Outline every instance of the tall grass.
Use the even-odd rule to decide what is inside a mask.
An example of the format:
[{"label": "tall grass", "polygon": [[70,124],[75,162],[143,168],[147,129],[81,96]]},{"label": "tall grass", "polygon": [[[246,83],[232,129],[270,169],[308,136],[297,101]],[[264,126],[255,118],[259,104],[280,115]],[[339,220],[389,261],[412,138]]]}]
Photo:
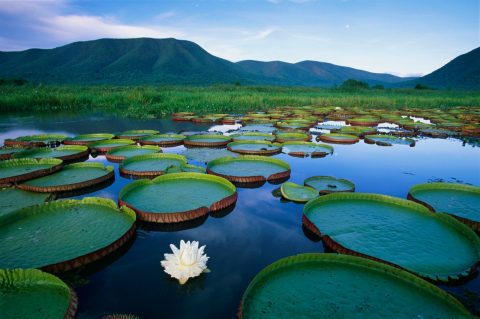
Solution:
[{"label": "tall grass", "polygon": [[22,86],[2,85],[0,89],[0,112],[85,111],[93,110],[116,113],[136,117],[160,117],[178,111],[191,111],[199,113],[214,113],[218,112],[239,113],[254,110],[263,110],[277,106],[325,105],[370,108],[392,108],[413,107],[426,108],[433,107],[446,109],[455,106],[480,106],[480,92],[398,89],[348,91],[337,89],[294,87],[216,86],[200,87],[178,86],[120,86],[42,86],[26,85]]}]

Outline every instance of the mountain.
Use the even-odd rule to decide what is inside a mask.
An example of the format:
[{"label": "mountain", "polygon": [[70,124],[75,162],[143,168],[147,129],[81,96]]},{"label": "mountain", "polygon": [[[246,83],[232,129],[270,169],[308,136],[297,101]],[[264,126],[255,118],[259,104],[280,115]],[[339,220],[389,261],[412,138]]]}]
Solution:
[{"label": "mountain", "polygon": [[311,86],[328,86],[337,85],[350,78],[365,81],[371,84],[387,84],[396,83],[410,79],[398,77],[388,74],[373,73],[323,62],[303,61],[298,63],[245,61],[235,63],[213,56],[193,42],[171,38],[165,39],[136,38],[132,39],[103,39],[73,43],[53,49],[32,49],[16,52],[0,52],[0,77],[15,78],[23,78],[30,81],[46,83],[115,84],[190,84],[201,85],[217,83],[233,83],[238,81],[245,84]]},{"label": "mountain", "polygon": [[426,86],[434,88],[445,88],[468,89],[480,89],[480,47],[457,57],[442,67],[429,74],[411,81],[401,83],[398,85],[412,87],[418,84],[426,85]]}]

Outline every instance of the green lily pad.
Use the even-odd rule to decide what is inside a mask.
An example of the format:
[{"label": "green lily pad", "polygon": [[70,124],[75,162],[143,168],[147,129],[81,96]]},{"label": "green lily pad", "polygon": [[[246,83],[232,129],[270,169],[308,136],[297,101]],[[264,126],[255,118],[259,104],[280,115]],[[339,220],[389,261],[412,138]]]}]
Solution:
[{"label": "green lily pad", "polygon": [[407,145],[411,147],[415,146],[415,140],[407,138],[398,137],[389,135],[365,135],[364,138],[365,143],[372,144],[376,144],[380,146],[392,146],[393,144],[402,145]]},{"label": "green lily pad", "polygon": [[427,183],[413,186],[409,191],[408,198],[420,203],[433,211],[447,213],[465,223],[477,231],[480,231],[480,187],[453,183]]},{"label": "green lily pad", "polygon": [[64,141],[68,136],[61,134],[40,134],[38,135],[31,135],[18,137],[14,139],[8,139],[4,141],[5,146],[23,145],[24,146],[46,146],[53,143],[60,143]]},{"label": "green lily pad", "polygon": [[236,142],[237,141],[243,141],[247,140],[250,141],[254,140],[267,141],[273,141],[275,138],[275,136],[271,134],[267,133],[253,132],[247,132],[245,133],[233,134],[229,136]]},{"label": "green lily pad", "polygon": [[115,162],[120,162],[129,157],[148,154],[161,153],[162,151],[160,147],[153,145],[137,146],[139,145],[128,145],[114,148],[108,151],[105,156],[108,161]]},{"label": "green lily pad", "polygon": [[328,143],[345,144],[353,144],[358,142],[359,141],[359,137],[355,135],[347,134],[343,134],[331,133],[329,134],[323,134],[317,137],[318,140]]},{"label": "green lily pad", "polygon": [[55,319],[74,318],[77,310],[77,299],[75,293],[61,280],[53,275],[41,271],[36,269],[0,269],[0,311],[2,319],[16,319],[20,318],[24,319],[49,318]]},{"label": "green lily pad", "polygon": [[40,204],[45,202],[50,199],[51,199],[52,195],[50,194],[29,192],[22,190],[14,188],[4,188],[0,190],[0,217],[13,211],[27,207]]},{"label": "green lily pad", "polygon": [[118,209],[115,203],[109,199],[99,198],[85,198],[81,200],[60,200],[43,204],[37,206],[15,211],[0,218],[0,268],[42,268],[50,272],[61,272],[81,266],[103,257],[121,246],[133,235],[135,228],[135,213],[126,207]]},{"label": "green lily pad", "polygon": [[283,144],[282,152],[292,156],[305,157],[305,156],[316,157],[323,157],[329,154],[333,154],[333,147],[329,145],[323,144],[318,144],[311,142],[287,142]]},{"label": "green lily pad", "polygon": [[239,155],[226,149],[200,148],[189,148],[184,151],[180,154],[191,160],[193,160],[202,163],[207,163],[215,159],[228,156],[233,157],[238,157]]},{"label": "green lily pad", "polygon": [[195,173],[173,173],[160,176],[152,180],[142,180],[136,181],[124,187],[120,193],[119,200],[119,205],[126,205],[136,211],[140,220],[162,223],[166,223],[181,222],[198,218],[207,214],[212,211],[221,210],[234,204],[237,198],[236,187],[225,179],[217,176]]},{"label": "green lily pad", "polygon": [[304,185],[311,187],[315,189],[321,194],[327,194],[337,192],[355,192],[355,185],[351,181],[344,179],[338,179],[334,177],[328,176],[313,176],[308,178],[304,180]]},{"label": "green lily pad", "polygon": [[194,165],[187,164],[183,164],[179,166],[172,166],[168,167],[165,171],[165,174],[176,173],[184,172],[201,173],[205,174],[206,173],[206,169],[203,167],[198,166]]},{"label": "green lily pad", "polygon": [[240,132],[255,132],[268,133],[272,133],[277,129],[271,124],[258,124],[254,125],[248,125],[244,126],[239,129]]},{"label": "green lily pad", "polygon": [[87,146],[77,145],[65,145],[55,148],[35,148],[16,153],[13,156],[13,158],[34,158],[38,159],[45,158],[56,158],[60,159],[64,161],[86,160],[89,154],[89,150]]},{"label": "green lily pad", "polygon": [[0,160],[11,159],[14,154],[27,150],[26,148],[20,147],[0,147]]},{"label": "green lily pad", "polygon": [[288,163],[278,159],[270,157],[249,155],[246,155],[235,158],[231,157],[225,157],[216,159],[208,163],[207,168],[208,173],[221,176],[231,181],[239,183],[252,183],[270,181],[286,178],[290,176],[290,167]]},{"label": "green lily pad", "polygon": [[135,141],[134,141],[130,139],[112,139],[108,140],[104,140],[96,142],[89,144],[89,147],[96,152],[105,153],[112,149],[116,147],[131,145],[135,144]]},{"label": "green lily pad", "polygon": [[243,294],[239,316],[244,319],[255,318],[351,318],[468,318],[472,317],[462,304],[453,297],[434,285],[407,272],[381,263],[358,257],[333,254],[300,254],[282,259],[268,266],[256,275]]},{"label": "green lily pad", "polygon": [[310,141],[311,137],[309,134],[305,133],[277,133],[276,136],[276,142],[281,143],[283,143],[293,141]]},{"label": "green lily pad", "polygon": [[128,139],[137,140],[141,138],[159,133],[159,131],[155,130],[127,130],[117,135],[117,138],[122,139]]},{"label": "green lily pad", "polygon": [[142,145],[156,145],[160,146],[167,147],[175,146],[183,144],[183,140],[187,137],[185,135],[177,134],[155,134],[157,135],[152,135],[139,139],[139,143]]},{"label": "green lily pad", "polygon": [[179,166],[183,164],[187,164],[187,160],[184,156],[176,154],[160,153],[156,153],[154,154],[140,155],[127,158],[122,163],[119,168],[121,174],[126,176],[143,177],[154,177],[163,174],[165,170],[171,166]]},{"label": "green lily pad", "polygon": [[64,144],[67,145],[87,145],[91,143],[100,141],[105,140],[113,139],[115,135],[114,134],[104,133],[93,133],[91,134],[81,134],[74,137],[68,138],[64,140]]},{"label": "green lily pad", "polygon": [[347,123],[353,126],[366,126],[371,127],[376,126],[378,125],[380,121],[378,118],[370,117],[356,117],[358,118],[354,118],[347,120]]},{"label": "green lily pad", "polygon": [[319,196],[318,191],[313,188],[307,186],[303,186],[290,182],[286,182],[281,185],[280,190],[283,197],[289,200],[297,202],[306,202]]},{"label": "green lily pad", "polygon": [[6,183],[19,182],[50,174],[60,170],[63,162],[59,159],[39,159],[41,160],[26,158],[21,158],[19,159],[11,159],[0,162],[0,183]]},{"label": "green lily pad", "polygon": [[255,140],[250,141],[246,140],[242,141],[232,142],[227,145],[227,149],[230,151],[241,154],[262,155],[272,155],[277,154],[281,152],[282,148],[281,144],[273,143],[267,141]]},{"label": "green lily pad", "polygon": [[348,134],[358,136],[364,136],[366,134],[376,134],[377,131],[376,128],[371,127],[355,126],[344,126],[335,131],[334,129],[335,133],[346,134]]},{"label": "green lily pad", "polygon": [[102,163],[96,162],[86,162],[84,163],[77,163],[66,165],[62,170],[50,175],[34,179],[27,181],[22,184],[17,185],[18,188],[30,191],[39,192],[55,192],[70,191],[93,186],[114,178],[114,171],[112,166],[106,166]]},{"label": "green lily pad", "polygon": [[198,134],[194,135],[187,136],[184,140],[184,145],[191,147],[225,147],[231,140],[230,136],[225,136],[217,134]]},{"label": "green lily pad", "polygon": [[465,276],[474,270],[480,257],[480,240],[470,228],[446,214],[438,213],[433,213],[423,206],[414,202],[384,195],[361,193],[338,193],[320,197],[308,203],[304,208],[303,216],[305,226],[322,237],[326,245],[338,252],[363,256],[396,265],[427,278],[444,281]]}]

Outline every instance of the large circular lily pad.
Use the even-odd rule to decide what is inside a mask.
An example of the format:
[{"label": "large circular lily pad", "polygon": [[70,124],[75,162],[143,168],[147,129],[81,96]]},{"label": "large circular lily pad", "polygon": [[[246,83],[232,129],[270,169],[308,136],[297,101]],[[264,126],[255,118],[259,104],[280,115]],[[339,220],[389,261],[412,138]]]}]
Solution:
[{"label": "large circular lily pad", "polygon": [[96,142],[89,144],[89,147],[94,151],[101,153],[105,153],[114,148],[123,146],[132,145],[136,142],[130,139],[111,139],[109,140],[104,140]]},{"label": "large circular lily pad", "polygon": [[203,163],[207,163],[215,159],[228,156],[235,157],[239,156],[239,154],[230,151],[226,149],[212,148],[207,148],[201,147],[203,148],[189,148],[182,152],[181,155],[184,155],[187,159]]},{"label": "large circular lily pad", "polygon": [[135,213],[126,207],[118,208],[112,200],[101,198],[85,198],[81,200],[60,200],[15,211],[9,214],[3,215],[0,220],[0,268],[41,268],[50,272],[63,272],[90,263],[103,257],[122,246],[135,233]]},{"label": "large circular lily pad", "polygon": [[267,141],[255,140],[249,141],[245,140],[243,141],[232,142],[227,145],[227,149],[230,151],[241,154],[260,155],[272,155],[280,153],[282,149],[282,144],[272,143]]},{"label": "large circular lily pad", "polygon": [[18,159],[11,159],[0,162],[0,183],[10,183],[19,182],[50,174],[51,174],[61,169],[63,161],[59,159],[40,159],[40,160],[28,158],[22,158]]},{"label": "large circular lily pad", "polygon": [[139,145],[128,145],[114,148],[108,151],[105,155],[107,160],[113,162],[120,162],[129,157],[148,154],[161,153],[162,151],[160,147],[153,145],[137,146]]},{"label": "large circular lily pad", "polygon": [[27,207],[40,204],[45,202],[50,199],[51,199],[52,195],[48,193],[44,194],[29,192],[22,190],[14,188],[4,188],[0,190],[0,219],[2,215],[7,214],[13,211]]},{"label": "large circular lily pad", "polygon": [[311,142],[287,142],[283,144],[283,153],[293,156],[300,157],[304,157],[309,156],[313,158],[323,157],[329,154],[333,154],[333,147],[329,145],[323,144],[318,144]]},{"label": "large circular lily pad", "polygon": [[119,169],[121,174],[125,176],[140,177],[154,177],[160,175],[164,173],[166,169],[172,166],[179,166],[188,162],[185,157],[181,155],[176,154],[160,153],[154,153],[156,154],[151,154],[135,156],[127,158],[124,160]]},{"label": "large circular lily pad", "polygon": [[100,141],[104,140],[108,140],[114,138],[115,134],[103,133],[93,133],[91,134],[84,134],[78,135],[74,137],[65,139],[63,143],[66,145],[87,145],[91,143]]},{"label": "large circular lily pad", "polygon": [[468,185],[452,183],[427,183],[413,186],[409,191],[408,198],[421,204],[433,211],[447,213],[458,219],[471,227],[476,231],[480,231],[480,187]]},{"label": "large circular lily pad", "polygon": [[191,147],[224,147],[231,141],[231,137],[215,134],[199,134],[187,136],[184,140],[184,145]]},{"label": "large circular lily pad", "polygon": [[281,185],[280,191],[283,197],[286,199],[297,202],[306,202],[319,196],[318,191],[313,188],[307,186],[303,186],[290,182],[286,182]]},{"label": "large circular lily pad", "polygon": [[313,176],[308,178],[304,180],[304,185],[311,187],[315,189],[321,194],[327,194],[337,192],[355,192],[355,187],[354,183],[348,180],[344,179],[338,179],[334,177],[328,176]]},{"label": "large circular lily pad", "polygon": [[50,175],[30,180],[16,186],[27,191],[42,192],[59,192],[72,191],[97,185],[113,178],[114,178],[114,171],[112,166],[106,166],[102,163],[96,162],[85,162],[66,165],[62,170]]},{"label": "large circular lily pad", "polygon": [[217,211],[228,207],[235,203],[237,198],[237,194],[235,186],[225,179],[217,176],[198,173],[174,173],[160,176],[152,180],[142,180],[136,181],[124,187],[119,196],[119,205],[126,205],[134,210],[137,214],[140,220],[161,223],[172,223],[181,222],[198,218],[207,214],[212,211]]},{"label": "large circular lily pad", "polygon": [[239,317],[244,319],[297,318],[439,318],[472,318],[469,312],[453,297],[434,285],[407,272],[381,263],[358,257],[333,254],[301,254],[282,259],[268,266],[256,275],[247,288],[242,299]]},{"label": "large circular lily pad", "polygon": [[316,234],[321,236],[326,245],[338,252],[361,256],[392,264],[427,278],[444,281],[468,275],[475,269],[480,257],[480,240],[470,228],[446,214],[438,213],[433,213],[423,206],[414,202],[384,195],[360,193],[337,193],[320,197],[307,203],[304,208],[303,217],[304,225]]},{"label": "large circular lily pad", "polygon": [[283,143],[293,141],[310,141],[311,137],[312,136],[306,133],[277,133],[276,135],[276,139],[275,141],[279,143]]},{"label": "large circular lily pad", "polygon": [[73,319],[76,313],[78,304],[76,295],[64,282],[55,276],[36,269],[0,269],[0,313],[2,319],[35,319],[40,318],[63,319]]},{"label": "large circular lily pad", "polygon": [[122,139],[126,139],[137,140],[141,138],[159,133],[159,131],[155,130],[129,130],[121,133],[117,135],[117,138]]},{"label": "large circular lily pad", "polygon": [[377,118],[371,117],[359,117],[355,118],[349,119],[348,118],[347,123],[353,126],[363,126],[372,127],[377,126],[380,122],[381,121]]},{"label": "large circular lily pad", "polygon": [[158,135],[153,135],[141,138],[138,142],[142,145],[154,145],[166,147],[171,147],[181,145],[183,144],[183,140],[187,137],[185,135],[177,134],[156,134]]},{"label": "large circular lily pad", "polygon": [[242,183],[254,183],[284,179],[290,177],[290,168],[289,164],[281,160],[274,158],[262,156],[244,155],[246,156],[232,157],[224,157],[216,159],[208,163],[207,168],[208,173],[221,176],[233,182]]},{"label": "large circular lily pad", "polygon": [[27,150],[27,148],[19,147],[0,147],[0,160],[11,159],[14,154]]},{"label": "large circular lily pad", "polygon": [[13,158],[35,158],[39,159],[44,158],[57,158],[62,160],[65,162],[69,162],[88,159],[89,151],[88,146],[78,145],[65,145],[55,148],[35,148],[16,153],[13,156]]},{"label": "large circular lily pad", "polygon": [[24,146],[46,146],[52,144],[58,144],[64,141],[68,136],[61,134],[40,134],[38,135],[34,135],[24,136],[18,137],[14,139],[8,139],[4,141],[5,146],[15,146],[19,145]]},{"label": "large circular lily pad", "polygon": [[415,146],[415,140],[409,138],[405,138],[389,135],[365,135],[364,138],[365,143],[370,144],[376,144],[380,146],[391,146],[394,144],[403,145],[407,145],[411,147]]},{"label": "large circular lily pad", "polygon": [[232,141],[242,141],[246,140],[250,141],[254,140],[269,141],[273,141],[275,138],[275,136],[271,134],[267,133],[253,132],[247,132],[245,133],[233,134],[229,136],[234,140]]},{"label": "large circular lily pad", "polygon": [[358,142],[359,141],[359,137],[354,135],[347,134],[343,134],[331,133],[329,134],[323,134],[317,137],[318,140],[328,143],[343,144],[354,144]]}]

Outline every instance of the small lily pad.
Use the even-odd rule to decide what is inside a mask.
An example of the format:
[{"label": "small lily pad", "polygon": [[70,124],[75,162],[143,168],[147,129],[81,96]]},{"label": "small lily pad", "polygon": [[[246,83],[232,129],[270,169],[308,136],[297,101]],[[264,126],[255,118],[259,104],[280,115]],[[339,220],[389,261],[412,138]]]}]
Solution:
[{"label": "small lily pad", "polygon": [[332,133],[328,134],[324,134],[320,135],[317,139],[324,142],[328,143],[343,144],[354,144],[358,142],[359,141],[359,137],[354,135],[348,134],[343,134]]},{"label": "small lily pad", "polygon": [[292,156],[303,157],[309,156],[314,158],[317,157],[323,157],[329,154],[333,154],[333,147],[329,145],[323,144],[319,144],[311,142],[287,142],[283,144],[282,152]]},{"label": "small lily pad", "polygon": [[147,177],[149,178],[164,174],[165,170],[171,166],[179,166],[188,162],[184,156],[176,154],[158,153],[153,153],[155,154],[140,155],[127,158],[122,163],[119,168],[121,175],[129,177]]},{"label": "small lily pad", "polygon": [[399,137],[390,135],[365,135],[364,139],[365,143],[370,144],[376,144],[380,146],[392,146],[393,144],[402,145],[407,145],[411,147],[415,146],[415,140],[408,138]]},{"label": "small lily pad", "polygon": [[140,155],[152,154],[157,153],[161,153],[162,151],[160,147],[153,145],[137,146],[139,145],[128,145],[114,148],[108,151],[105,156],[108,161],[115,162],[120,162],[129,157]]},{"label": "small lily pad", "polygon": [[280,191],[283,197],[289,200],[297,202],[306,202],[319,196],[318,191],[313,188],[307,186],[303,186],[290,182],[286,182],[281,185]]},{"label": "small lily pad", "polygon": [[241,154],[256,155],[272,155],[280,153],[282,149],[282,144],[272,143],[267,141],[263,141],[259,140],[253,141],[244,140],[242,141],[232,142],[227,145],[227,149],[230,151]]},{"label": "small lily pad", "polygon": [[304,185],[311,187],[315,189],[321,194],[327,194],[337,192],[355,192],[355,187],[354,183],[348,180],[344,179],[338,179],[334,177],[330,176],[313,176],[308,178],[304,180]]}]

